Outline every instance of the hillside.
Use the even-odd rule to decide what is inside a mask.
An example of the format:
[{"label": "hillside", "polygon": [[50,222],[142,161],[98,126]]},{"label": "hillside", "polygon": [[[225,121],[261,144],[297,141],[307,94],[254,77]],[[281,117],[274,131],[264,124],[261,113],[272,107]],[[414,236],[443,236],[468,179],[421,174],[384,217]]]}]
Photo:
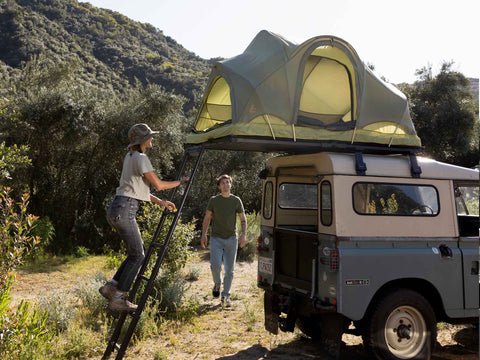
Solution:
[{"label": "hillside", "polygon": [[0,3],[0,77],[13,77],[23,64],[36,56],[46,56],[57,62],[70,62],[79,69],[81,79],[102,88],[112,89],[122,92],[138,83],[144,84],[160,84],[164,89],[185,96],[188,100],[184,110],[190,110],[201,97],[209,71],[209,63],[184,48],[173,39],[151,25],[133,21],[119,13],[94,7],[88,3],[82,3],[75,0],[7,0]]}]

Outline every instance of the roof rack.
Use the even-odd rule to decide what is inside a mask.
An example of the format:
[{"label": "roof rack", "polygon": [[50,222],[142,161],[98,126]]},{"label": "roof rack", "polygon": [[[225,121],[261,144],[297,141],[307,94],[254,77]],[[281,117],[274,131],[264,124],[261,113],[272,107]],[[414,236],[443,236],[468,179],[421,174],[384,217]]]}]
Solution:
[{"label": "roof rack", "polygon": [[[231,135],[220,138],[211,139],[201,144],[206,149],[263,152],[273,152],[291,154],[303,154],[330,151],[331,152],[345,152],[350,153],[358,151],[367,154],[418,154],[423,150],[418,147],[408,147],[392,146],[388,147],[384,145],[371,143],[356,143],[352,144],[348,142],[317,140],[298,140],[294,141],[288,138],[278,138],[274,139],[265,137],[247,136],[238,136]],[[186,144],[186,146],[191,146],[195,144]]]}]

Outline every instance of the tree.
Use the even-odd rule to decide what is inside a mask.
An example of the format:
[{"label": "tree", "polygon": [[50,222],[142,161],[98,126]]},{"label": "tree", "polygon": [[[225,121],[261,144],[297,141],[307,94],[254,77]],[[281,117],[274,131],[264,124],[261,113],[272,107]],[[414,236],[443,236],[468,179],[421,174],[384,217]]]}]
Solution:
[{"label": "tree", "polygon": [[413,122],[427,154],[437,160],[470,167],[478,163],[478,105],[476,105],[469,87],[470,83],[466,76],[452,70],[453,62],[444,62],[439,73],[433,77],[431,66],[417,70],[416,74],[419,79],[412,85],[403,85],[402,89],[407,95],[409,99]]}]

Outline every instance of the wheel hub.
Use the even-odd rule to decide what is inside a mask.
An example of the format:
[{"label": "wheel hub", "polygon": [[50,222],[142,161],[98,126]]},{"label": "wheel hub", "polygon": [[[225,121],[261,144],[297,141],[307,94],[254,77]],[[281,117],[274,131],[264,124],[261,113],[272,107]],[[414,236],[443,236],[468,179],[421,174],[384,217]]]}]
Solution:
[{"label": "wheel hub", "polygon": [[427,338],[426,324],[420,312],[416,309],[410,306],[400,306],[393,311],[389,316],[385,325],[385,339],[390,352],[400,359],[413,359],[421,350]]},{"label": "wheel hub", "polygon": [[[411,325],[406,326],[408,325],[401,324],[397,329],[396,331],[399,338],[399,340],[404,339],[410,339],[410,333]],[[395,329],[394,330],[395,332]]]}]

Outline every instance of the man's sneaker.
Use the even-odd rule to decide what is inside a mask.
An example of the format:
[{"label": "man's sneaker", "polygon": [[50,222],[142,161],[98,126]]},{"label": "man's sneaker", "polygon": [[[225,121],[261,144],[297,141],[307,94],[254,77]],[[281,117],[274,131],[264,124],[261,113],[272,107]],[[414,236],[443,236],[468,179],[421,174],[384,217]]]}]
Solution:
[{"label": "man's sneaker", "polygon": [[219,284],[215,284],[212,290],[212,294],[214,298],[218,298],[220,294],[220,286]]},{"label": "man's sneaker", "polygon": [[137,309],[137,305],[134,304],[127,300],[127,295],[125,292],[122,296],[118,297],[112,297],[109,304],[109,309],[112,311],[129,312],[133,312]]},{"label": "man's sneaker", "polygon": [[221,302],[222,306],[229,307],[231,307],[231,301],[230,297],[226,297],[222,296],[221,298]]},{"label": "man's sneaker", "polygon": [[105,285],[99,288],[99,291],[102,296],[109,300],[112,299],[115,294],[117,290],[115,286],[109,282],[108,281]]}]

